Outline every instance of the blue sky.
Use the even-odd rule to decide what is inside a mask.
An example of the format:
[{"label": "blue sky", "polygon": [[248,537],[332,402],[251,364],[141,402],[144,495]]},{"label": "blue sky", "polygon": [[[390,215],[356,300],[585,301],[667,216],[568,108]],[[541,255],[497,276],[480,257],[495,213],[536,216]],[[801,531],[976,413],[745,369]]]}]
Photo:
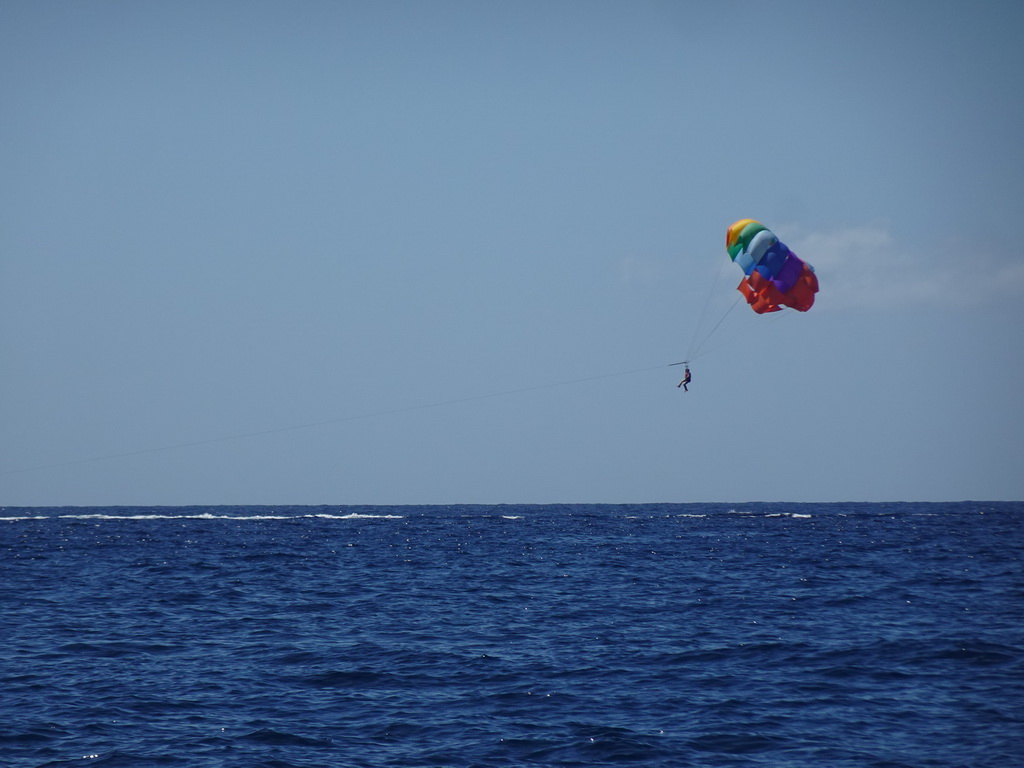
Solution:
[{"label": "blue sky", "polygon": [[[1024,195],[1024,51],[1018,41],[1024,10],[1019,2],[87,2],[1,2],[0,10],[0,449],[0,505],[936,500],[1024,498],[1023,254],[1014,241]],[[760,219],[817,270],[822,290],[812,311],[760,317],[735,301],[739,272],[724,253],[725,230],[735,219]],[[679,361],[697,349],[690,393],[678,391]]]}]

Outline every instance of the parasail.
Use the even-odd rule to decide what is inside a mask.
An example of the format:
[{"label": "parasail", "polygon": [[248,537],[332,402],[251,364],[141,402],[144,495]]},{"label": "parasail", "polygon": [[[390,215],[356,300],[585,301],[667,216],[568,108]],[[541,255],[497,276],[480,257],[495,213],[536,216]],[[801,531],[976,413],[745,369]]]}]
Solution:
[{"label": "parasail", "polygon": [[784,306],[804,312],[812,307],[818,288],[818,281],[812,267],[798,257],[769,230],[763,224],[751,219],[742,219],[731,225],[727,231],[726,246],[731,259],[743,269],[745,276],[738,288],[756,313],[778,312]]}]

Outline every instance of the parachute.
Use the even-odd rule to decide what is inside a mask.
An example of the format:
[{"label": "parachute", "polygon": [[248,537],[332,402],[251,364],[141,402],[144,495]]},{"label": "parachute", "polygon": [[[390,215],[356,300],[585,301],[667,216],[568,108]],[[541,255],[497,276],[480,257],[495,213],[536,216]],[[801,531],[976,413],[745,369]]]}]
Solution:
[{"label": "parachute", "polygon": [[811,308],[819,288],[817,278],[812,267],[800,259],[769,230],[763,224],[751,219],[742,219],[731,225],[727,231],[726,244],[730,257],[744,272],[746,276],[740,283],[737,289],[742,293],[753,310],[759,314],[779,311],[784,306],[805,312]]}]

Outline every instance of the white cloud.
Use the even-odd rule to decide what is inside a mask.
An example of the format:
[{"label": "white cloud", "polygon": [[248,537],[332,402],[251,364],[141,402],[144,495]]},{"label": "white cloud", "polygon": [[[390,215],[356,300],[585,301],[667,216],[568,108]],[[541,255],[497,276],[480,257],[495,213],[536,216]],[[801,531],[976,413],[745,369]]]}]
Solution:
[{"label": "white cloud", "polygon": [[795,253],[813,265],[821,282],[820,307],[843,308],[897,306],[910,304],[967,306],[1007,297],[1024,279],[1024,258],[1013,261],[1000,260],[982,251],[966,254],[951,245],[926,251],[924,243],[899,243],[885,226],[864,225],[826,232],[800,232],[797,227],[779,228],[788,235],[781,237]]}]

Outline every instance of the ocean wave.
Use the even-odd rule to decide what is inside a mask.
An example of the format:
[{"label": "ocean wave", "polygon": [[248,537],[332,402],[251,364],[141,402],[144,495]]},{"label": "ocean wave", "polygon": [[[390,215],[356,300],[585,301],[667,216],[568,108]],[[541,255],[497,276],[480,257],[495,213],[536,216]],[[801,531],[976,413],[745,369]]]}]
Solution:
[{"label": "ocean wave", "polygon": [[934,517],[915,506],[778,504],[385,507],[381,506],[121,508],[4,509],[13,525],[0,526],[4,636],[0,652],[5,718],[0,731],[4,768],[71,765],[227,767],[532,765],[769,766],[850,768],[914,762],[934,768],[1002,768],[1021,752],[1020,701],[1024,700],[1024,645],[1020,639],[1020,550],[1024,513],[979,515],[974,504],[946,506]]}]

